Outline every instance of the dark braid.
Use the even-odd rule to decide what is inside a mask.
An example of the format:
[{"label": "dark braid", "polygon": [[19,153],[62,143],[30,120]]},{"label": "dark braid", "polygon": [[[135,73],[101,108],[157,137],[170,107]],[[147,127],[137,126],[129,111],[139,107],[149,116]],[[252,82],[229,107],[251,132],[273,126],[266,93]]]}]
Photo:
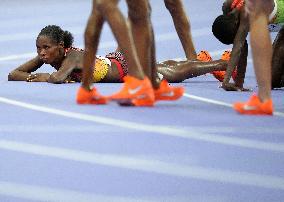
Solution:
[{"label": "dark braid", "polygon": [[64,48],[69,48],[72,46],[74,39],[72,35],[69,31],[65,31],[60,28],[59,26],[55,25],[49,25],[45,27],[40,31],[40,32],[37,38],[40,36],[46,36],[50,38],[55,42],[57,43],[64,42]]}]

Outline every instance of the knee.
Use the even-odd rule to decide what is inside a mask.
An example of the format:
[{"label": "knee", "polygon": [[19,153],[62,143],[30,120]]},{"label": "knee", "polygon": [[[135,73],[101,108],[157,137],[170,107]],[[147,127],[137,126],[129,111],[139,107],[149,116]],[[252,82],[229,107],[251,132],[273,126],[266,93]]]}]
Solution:
[{"label": "knee", "polygon": [[105,13],[110,11],[110,10],[116,6],[116,2],[111,0],[97,0],[96,2],[96,6],[97,10],[101,12],[101,13]]}]

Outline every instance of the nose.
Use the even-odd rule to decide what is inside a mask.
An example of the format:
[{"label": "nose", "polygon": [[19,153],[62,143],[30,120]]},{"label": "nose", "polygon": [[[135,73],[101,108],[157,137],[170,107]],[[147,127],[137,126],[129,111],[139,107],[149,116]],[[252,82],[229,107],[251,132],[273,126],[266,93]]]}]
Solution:
[{"label": "nose", "polygon": [[45,56],[46,54],[45,50],[44,49],[40,49],[39,52],[40,57],[41,56]]}]

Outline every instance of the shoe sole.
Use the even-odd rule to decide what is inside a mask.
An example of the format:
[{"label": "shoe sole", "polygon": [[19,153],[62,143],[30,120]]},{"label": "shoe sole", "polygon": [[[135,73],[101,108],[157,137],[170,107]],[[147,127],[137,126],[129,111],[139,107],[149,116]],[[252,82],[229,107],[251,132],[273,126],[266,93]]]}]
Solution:
[{"label": "shoe sole", "polygon": [[154,102],[153,99],[115,99],[117,100],[113,100],[115,101],[121,106],[140,106],[144,107],[142,106],[147,106],[149,107],[154,106]]}]

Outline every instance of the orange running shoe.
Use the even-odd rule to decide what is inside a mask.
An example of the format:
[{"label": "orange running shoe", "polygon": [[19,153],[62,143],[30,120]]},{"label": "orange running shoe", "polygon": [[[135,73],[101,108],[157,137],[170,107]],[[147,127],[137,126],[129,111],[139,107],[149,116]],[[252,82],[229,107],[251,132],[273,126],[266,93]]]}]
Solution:
[{"label": "orange running shoe", "polygon": [[223,82],[225,75],[226,71],[213,71],[212,73],[215,78],[221,82]]},{"label": "orange running shoe", "polygon": [[170,85],[166,80],[162,80],[158,89],[154,89],[155,101],[167,100],[171,101],[176,100],[183,96],[184,92],[184,87],[176,87],[170,86]]},{"label": "orange running shoe", "polygon": [[238,102],[233,104],[234,109],[241,114],[254,115],[273,115],[273,104],[272,99],[270,99],[264,102],[261,102],[256,94],[253,94],[250,99],[246,102]]},{"label": "orange running shoe", "polygon": [[225,51],[224,51],[221,57],[221,60],[228,61],[230,60],[231,53],[232,52],[227,50]]},{"label": "orange running shoe", "polygon": [[201,51],[200,52],[197,56],[197,60],[204,61],[205,62],[212,61],[212,57],[210,55],[208,51],[203,50]]},{"label": "orange running shoe", "polygon": [[[221,82],[223,82],[226,72],[227,71],[213,71],[212,73],[215,78]],[[221,57],[221,60],[228,61],[229,61],[231,55],[231,51],[224,51],[224,52]],[[232,77],[234,81],[235,81],[237,74],[237,69],[235,69],[232,74]]]},{"label": "orange running shoe", "polygon": [[78,91],[76,100],[78,104],[106,104],[107,102],[107,98],[99,94],[95,88],[92,88],[91,91],[89,91],[85,89],[81,86]]},{"label": "orange running shoe", "polygon": [[155,101],[154,97],[154,93],[150,80],[146,77],[142,80],[137,79],[131,76],[128,75],[123,78],[124,80],[124,85],[121,91],[109,97],[111,100],[116,101],[121,105],[128,106],[153,106]]}]

